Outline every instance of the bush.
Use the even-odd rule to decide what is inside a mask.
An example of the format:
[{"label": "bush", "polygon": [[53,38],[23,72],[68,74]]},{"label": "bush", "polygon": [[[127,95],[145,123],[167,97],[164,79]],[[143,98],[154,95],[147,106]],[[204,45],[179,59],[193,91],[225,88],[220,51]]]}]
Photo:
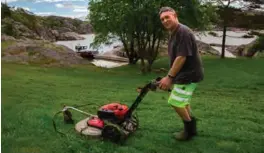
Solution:
[{"label": "bush", "polygon": [[264,36],[259,36],[261,37],[258,37],[255,43],[249,48],[248,52],[253,53],[259,52],[263,52],[264,50]]},{"label": "bush", "polygon": [[20,22],[27,27],[32,30],[35,30],[36,32],[38,25],[38,19],[35,15],[29,14],[22,9],[20,9],[16,11],[13,11],[11,16],[12,18],[13,19],[18,22]]},{"label": "bush", "polygon": [[58,27],[60,27],[62,23],[61,24],[60,20],[56,20],[52,18],[49,18],[49,17],[45,19],[44,24],[51,28]]},{"label": "bush", "polygon": [[2,33],[3,33],[10,36],[16,36],[15,30],[14,30],[12,21],[8,18],[7,17],[4,21],[4,25],[3,23],[1,29],[2,29]]}]

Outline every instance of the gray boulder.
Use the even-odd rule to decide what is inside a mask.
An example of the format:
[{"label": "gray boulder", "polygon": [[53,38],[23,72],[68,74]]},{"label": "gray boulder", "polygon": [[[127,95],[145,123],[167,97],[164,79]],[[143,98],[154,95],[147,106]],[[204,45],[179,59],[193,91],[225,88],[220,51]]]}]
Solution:
[{"label": "gray boulder", "polygon": [[66,33],[61,33],[58,38],[57,40],[82,40],[86,38],[82,37],[78,34],[74,32],[64,32]]},{"label": "gray boulder", "polygon": [[89,62],[78,55],[77,53],[70,49],[64,46],[51,43],[39,40],[40,41],[34,40],[26,41],[20,40],[4,48],[2,48],[2,61],[9,62],[13,62],[25,64],[36,64],[48,66],[70,66],[78,64],[88,64]]}]

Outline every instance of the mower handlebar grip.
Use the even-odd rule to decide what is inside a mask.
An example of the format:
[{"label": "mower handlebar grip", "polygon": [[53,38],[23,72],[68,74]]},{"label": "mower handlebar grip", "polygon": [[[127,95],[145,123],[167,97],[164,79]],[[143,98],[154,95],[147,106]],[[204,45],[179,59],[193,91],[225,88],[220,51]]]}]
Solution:
[{"label": "mower handlebar grip", "polygon": [[[150,90],[155,91],[159,85],[159,81],[163,78],[161,77],[157,77],[156,79],[151,81],[150,88]],[[171,92],[171,89],[168,89],[168,92]]]}]

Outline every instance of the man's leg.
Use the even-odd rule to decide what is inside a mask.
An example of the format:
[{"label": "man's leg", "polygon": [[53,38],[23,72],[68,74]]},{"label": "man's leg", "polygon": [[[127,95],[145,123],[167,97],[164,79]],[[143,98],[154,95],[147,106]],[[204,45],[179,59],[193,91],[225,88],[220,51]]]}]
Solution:
[{"label": "man's leg", "polygon": [[191,110],[189,102],[194,91],[196,87],[196,84],[182,85],[176,85],[178,84],[174,85],[174,86],[170,96],[168,102],[174,109],[181,118],[183,120],[184,126],[184,130],[179,133],[176,137],[176,139],[181,140],[187,140],[191,138],[192,136],[196,135],[196,123],[195,118],[191,116]]},{"label": "man's leg", "polygon": [[191,129],[192,135],[196,136],[197,134],[197,125],[196,120],[197,122],[196,118],[192,113],[190,104],[185,107],[188,111],[188,113],[191,119],[192,125],[192,131]]},{"label": "man's leg", "polygon": [[186,107],[184,108],[186,108],[188,113],[190,117],[192,116],[191,113],[191,108],[189,103],[187,106],[186,104]]},{"label": "man's leg", "polygon": [[183,120],[187,121],[191,121],[191,117],[190,116],[187,108],[186,107],[180,108],[182,107],[177,107],[173,106],[174,109],[181,118]]}]

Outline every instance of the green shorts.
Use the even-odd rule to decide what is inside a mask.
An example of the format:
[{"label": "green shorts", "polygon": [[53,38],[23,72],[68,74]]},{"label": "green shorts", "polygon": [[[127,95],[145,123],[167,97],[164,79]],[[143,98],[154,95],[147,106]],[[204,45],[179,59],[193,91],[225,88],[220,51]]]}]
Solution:
[{"label": "green shorts", "polygon": [[176,107],[185,107],[185,106],[190,104],[190,101],[192,97],[193,93],[197,86],[197,83],[193,83],[189,84],[174,84],[169,98],[168,101],[169,104]]}]

